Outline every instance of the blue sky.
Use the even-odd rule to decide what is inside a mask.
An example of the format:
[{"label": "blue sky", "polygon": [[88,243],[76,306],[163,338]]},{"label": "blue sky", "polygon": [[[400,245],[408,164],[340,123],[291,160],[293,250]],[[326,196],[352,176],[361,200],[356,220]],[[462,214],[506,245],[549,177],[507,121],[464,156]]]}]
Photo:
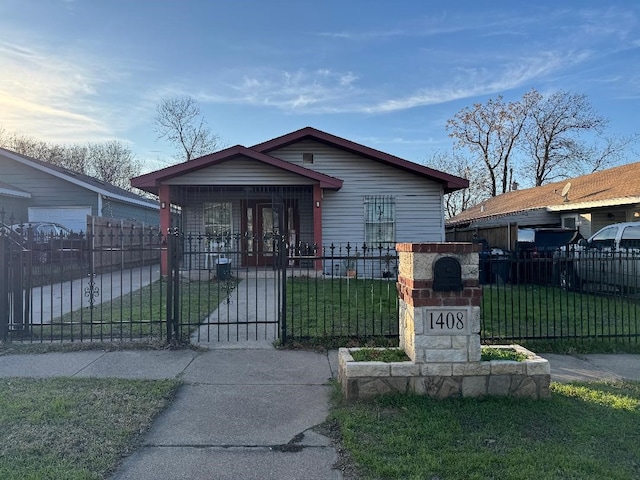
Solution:
[{"label": "blue sky", "polygon": [[421,164],[437,152],[451,151],[452,143],[444,126],[461,108],[501,95],[507,100],[516,100],[533,87],[544,93],[560,89],[586,94],[598,113],[610,119],[609,132],[620,136],[639,131],[640,91],[640,1],[487,1],[271,0],[267,1],[65,0],[0,0],[0,126],[47,140],[64,143],[121,139],[150,170],[172,161],[173,148],[157,139],[152,125],[156,106],[162,98],[189,94],[197,100],[212,131],[220,135],[226,145],[252,145],[309,125]]}]

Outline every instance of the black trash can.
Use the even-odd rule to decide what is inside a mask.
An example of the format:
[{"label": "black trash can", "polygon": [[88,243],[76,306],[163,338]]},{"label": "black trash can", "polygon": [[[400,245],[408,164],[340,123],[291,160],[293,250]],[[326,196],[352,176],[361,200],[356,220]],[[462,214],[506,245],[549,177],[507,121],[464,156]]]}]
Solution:
[{"label": "black trash can", "polygon": [[216,275],[218,280],[221,281],[229,280],[231,276],[231,259],[223,258],[217,258],[216,261]]},{"label": "black trash can", "polygon": [[492,259],[492,272],[495,276],[495,280],[496,284],[502,285],[509,282],[509,277],[511,262],[509,256],[502,255],[504,256],[498,256]]}]

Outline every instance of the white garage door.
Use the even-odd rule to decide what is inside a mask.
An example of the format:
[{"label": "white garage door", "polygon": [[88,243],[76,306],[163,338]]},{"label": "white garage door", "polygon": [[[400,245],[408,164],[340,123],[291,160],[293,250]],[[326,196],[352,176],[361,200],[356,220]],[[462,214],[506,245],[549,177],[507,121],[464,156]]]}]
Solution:
[{"label": "white garage door", "polygon": [[83,207],[72,206],[68,207],[28,207],[28,218],[29,222],[38,222],[42,221],[49,222],[54,222],[62,225],[75,232],[86,232],[87,226],[87,215],[91,215],[91,207]]}]

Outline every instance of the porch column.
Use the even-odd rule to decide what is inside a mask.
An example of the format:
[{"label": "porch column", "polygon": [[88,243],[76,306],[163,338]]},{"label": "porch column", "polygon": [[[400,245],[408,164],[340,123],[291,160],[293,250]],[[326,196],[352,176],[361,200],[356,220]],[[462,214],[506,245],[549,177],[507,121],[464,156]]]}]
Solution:
[{"label": "porch column", "polygon": [[167,254],[168,256],[166,236],[171,225],[171,211],[170,186],[168,185],[161,184],[159,188],[160,214],[160,231],[162,240],[161,249],[161,275],[167,275],[168,273],[167,269],[168,261]]},{"label": "porch column", "polygon": [[[320,254],[322,251],[322,190],[319,184],[315,184],[313,187],[313,219],[314,243],[320,250]],[[314,266],[315,270],[322,270],[322,260],[314,260]]]}]

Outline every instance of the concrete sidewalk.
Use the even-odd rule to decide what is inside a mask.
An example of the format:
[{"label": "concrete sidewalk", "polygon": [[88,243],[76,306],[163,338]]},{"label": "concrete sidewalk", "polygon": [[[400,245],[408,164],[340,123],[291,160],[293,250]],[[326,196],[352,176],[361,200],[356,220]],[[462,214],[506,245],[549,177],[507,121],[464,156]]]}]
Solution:
[{"label": "concrete sidewalk", "polygon": [[[151,350],[106,352],[94,351],[0,356],[0,377],[56,377],[179,378],[185,382],[171,406],[157,419],[138,450],[125,461],[114,475],[114,479],[308,479],[341,479],[341,472],[332,468],[338,457],[328,438],[314,432],[312,428],[327,419],[330,387],[328,381],[337,373],[337,352],[321,353],[246,347],[235,349],[157,351]],[[551,365],[552,381],[640,380],[640,355],[565,355],[545,354]]]},{"label": "concrete sidewalk", "polygon": [[0,377],[16,376],[45,377],[57,376],[139,378],[180,378],[185,382],[170,406],[156,421],[144,439],[142,447],[127,459],[114,475],[114,479],[291,479],[341,479],[341,472],[332,468],[338,457],[328,438],[313,431],[313,427],[325,422],[329,412],[330,379],[335,376],[337,356],[303,351],[276,350],[272,349],[221,349],[197,352],[192,350],[164,351],[128,351],[110,352],[96,351],[0,356]]}]

